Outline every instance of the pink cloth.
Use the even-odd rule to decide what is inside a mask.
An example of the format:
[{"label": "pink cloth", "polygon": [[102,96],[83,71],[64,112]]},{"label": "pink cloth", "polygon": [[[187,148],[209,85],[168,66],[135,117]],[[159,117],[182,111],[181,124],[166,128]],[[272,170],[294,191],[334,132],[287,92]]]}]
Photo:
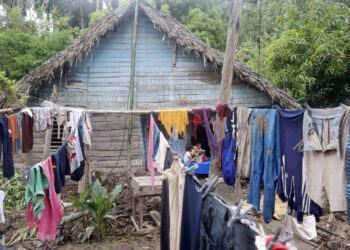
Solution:
[{"label": "pink cloth", "polygon": [[33,228],[38,226],[37,238],[44,240],[55,240],[56,238],[57,231],[56,229],[58,224],[61,220],[63,215],[63,211],[56,193],[54,185],[54,176],[52,168],[51,156],[49,158],[41,163],[44,169],[46,175],[50,183],[49,193],[47,190],[45,191],[46,195],[44,201],[45,208],[42,212],[42,216],[40,220],[33,214],[31,207],[31,203],[28,204],[27,211],[27,217],[28,227]]},{"label": "pink cloth", "polygon": [[152,188],[153,190],[155,181],[154,172],[154,163],[152,159],[153,151],[153,133],[155,125],[155,123],[154,119],[152,115],[150,115],[150,119],[149,134],[148,154],[147,166],[149,171],[151,172]]}]

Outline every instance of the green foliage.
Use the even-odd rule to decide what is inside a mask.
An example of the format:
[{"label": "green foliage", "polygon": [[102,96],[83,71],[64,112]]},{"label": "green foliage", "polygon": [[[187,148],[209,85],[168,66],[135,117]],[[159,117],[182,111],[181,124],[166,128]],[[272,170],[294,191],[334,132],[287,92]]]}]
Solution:
[{"label": "green foliage", "polygon": [[98,10],[91,13],[88,15],[90,16],[89,25],[90,26],[93,24],[99,19],[103,17],[108,14],[110,10],[106,9],[104,10]]},{"label": "green foliage", "polygon": [[204,12],[198,8],[194,8],[190,10],[188,16],[183,16],[182,20],[186,25],[197,37],[211,46],[221,51],[225,51],[226,35],[225,25],[223,24],[223,20],[222,13],[221,9],[217,7],[213,7],[209,12]]},{"label": "green foliage", "polygon": [[[24,208],[25,204],[26,204],[25,199],[25,187],[21,182],[20,175],[21,175],[19,171],[16,171],[14,176],[11,178],[16,178],[10,182],[6,185],[5,192],[4,209],[10,211],[13,209],[21,210],[20,209]],[[1,186],[9,181],[7,180],[9,179],[3,178],[1,170],[0,173],[0,186]]]},{"label": "green foliage", "polygon": [[291,5],[287,5],[285,9],[285,15],[281,15],[278,21],[286,30],[282,32],[280,38],[274,41],[264,49],[265,58],[264,62],[265,66],[262,72],[268,78],[279,86],[287,90],[296,98],[300,101],[306,101],[313,105],[320,106],[330,106],[337,105],[341,102],[349,103],[350,87],[350,9],[332,2],[322,0],[302,1],[300,0]]},{"label": "green foliage", "polygon": [[[227,0],[158,0],[161,4],[161,10],[171,15],[188,27],[196,36],[214,48],[224,53],[225,48],[227,28],[229,17],[230,5],[231,1]],[[155,5],[155,1],[149,1],[154,5]]]},{"label": "green foliage", "polygon": [[54,16],[53,21],[54,31],[50,25],[50,20],[42,20],[40,26],[31,21],[25,21],[23,17],[20,14],[20,10],[7,8],[7,15],[3,16],[0,20],[0,71],[4,71],[9,78],[17,80],[40,65],[41,63],[49,58],[54,54],[62,50],[70,44],[74,36],[78,33],[78,29],[70,29],[68,25],[68,18],[60,19]]},{"label": "green foliage", "polygon": [[91,225],[87,228],[84,236],[82,241],[88,239],[92,232],[95,231],[97,240],[102,241],[104,237],[107,228],[112,225],[112,221],[116,221],[116,217],[110,214],[109,214],[111,210],[115,205],[117,195],[121,192],[121,184],[117,185],[113,191],[109,195],[106,189],[102,187],[101,183],[99,179],[97,179],[92,187],[87,187],[86,189],[79,197],[73,196],[70,197],[73,202],[74,202],[73,206],[82,208],[89,213],[92,217]]}]

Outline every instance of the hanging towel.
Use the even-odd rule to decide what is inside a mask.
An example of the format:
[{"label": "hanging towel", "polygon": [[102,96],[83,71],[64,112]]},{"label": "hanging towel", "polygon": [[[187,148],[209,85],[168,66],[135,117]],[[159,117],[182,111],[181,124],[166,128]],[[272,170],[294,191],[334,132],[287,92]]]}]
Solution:
[{"label": "hanging towel", "polygon": [[165,128],[169,136],[172,137],[171,127],[172,128],[173,126],[175,137],[179,134],[181,135],[185,135],[186,133],[186,126],[189,124],[188,115],[187,109],[182,109],[178,110],[164,110],[160,111],[158,118],[161,121]]},{"label": "hanging towel", "polygon": [[49,183],[49,192],[46,191],[46,194],[44,200],[44,210],[42,211],[42,215],[40,219],[35,216],[32,212],[30,206],[28,206],[27,213],[28,226],[31,228],[38,226],[37,238],[44,240],[55,240],[57,232],[57,226],[61,220],[63,216],[63,211],[56,193],[55,191],[54,178],[54,174],[52,168],[51,156],[48,159],[41,163],[41,164],[48,179]]},{"label": "hanging towel", "polygon": [[31,176],[27,184],[25,194],[25,199],[28,204],[28,207],[31,207],[30,211],[39,219],[40,219],[42,215],[42,211],[44,210],[45,206],[44,207],[45,190],[49,189],[50,185],[49,181],[46,175],[45,174],[43,167],[41,164],[36,164],[36,165],[32,167],[30,172]]},{"label": "hanging towel", "polygon": [[15,114],[11,114],[13,115],[8,116],[8,125],[9,135],[11,139],[12,151],[12,155],[14,152],[15,141],[18,139],[18,124],[17,115]]},{"label": "hanging towel", "polygon": [[16,141],[15,140],[14,149],[14,153],[16,153],[20,151],[22,146],[21,145],[21,135],[22,125],[21,127],[22,123],[22,115],[19,111],[17,114],[16,112],[17,120],[17,131],[18,137]]}]

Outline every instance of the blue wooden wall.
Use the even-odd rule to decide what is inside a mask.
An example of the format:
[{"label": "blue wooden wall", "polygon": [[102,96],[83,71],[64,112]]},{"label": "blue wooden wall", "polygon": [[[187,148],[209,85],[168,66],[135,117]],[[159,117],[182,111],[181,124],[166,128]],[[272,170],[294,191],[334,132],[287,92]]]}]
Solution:
[{"label": "blue wooden wall", "polygon": [[[178,46],[176,57],[176,65],[173,65],[174,49],[173,41],[170,41],[154,28],[149,19],[141,13],[138,24],[136,60],[135,97],[134,109],[168,109],[185,108],[215,107],[218,101],[220,81],[221,77],[220,72],[216,72],[209,61],[204,67],[203,59],[184,52]],[[90,54],[70,70],[61,81],[59,92],[59,103],[68,106],[77,106],[95,109],[127,109],[131,66],[131,47],[133,31],[133,17],[129,16],[119,25],[115,31],[108,32],[94,48]],[[234,83],[231,89],[231,106],[263,106],[271,104],[271,99],[265,94],[246,84]],[[47,86],[40,89],[38,95],[40,101],[50,98],[51,86]],[[64,86],[68,86],[66,94]]]}]

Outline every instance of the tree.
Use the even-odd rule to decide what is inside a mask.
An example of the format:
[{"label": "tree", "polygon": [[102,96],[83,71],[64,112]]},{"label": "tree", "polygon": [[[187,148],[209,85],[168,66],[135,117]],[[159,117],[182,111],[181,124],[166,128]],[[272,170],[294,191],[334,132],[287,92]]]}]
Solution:
[{"label": "tree", "polygon": [[[40,25],[33,21],[26,21],[22,15],[21,9],[15,8],[6,8],[6,14],[0,18],[0,71],[4,71],[7,77],[13,80],[18,80],[24,75],[28,73],[40,65],[41,63],[49,58],[54,54],[68,46],[72,40],[78,33],[78,29],[71,29],[68,24],[69,22],[69,18],[59,18],[55,11],[53,13],[52,20],[41,19]],[[52,28],[51,20],[54,24]]]},{"label": "tree", "polygon": [[309,1],[296,1],[286,6],[283,14],[279,19],[279,24],[285,28],[280,37],[267,46],[264,50],[265,59],[264,62],[263,75],[282,88],[287,90],[296,98],[302,102],[306,101],[310,104],[317,106],[329,106],[337,105],[341,102],[345,102],[349,103],[350,85],[350,9],[345,5],[335,1],[315,0]]}]

